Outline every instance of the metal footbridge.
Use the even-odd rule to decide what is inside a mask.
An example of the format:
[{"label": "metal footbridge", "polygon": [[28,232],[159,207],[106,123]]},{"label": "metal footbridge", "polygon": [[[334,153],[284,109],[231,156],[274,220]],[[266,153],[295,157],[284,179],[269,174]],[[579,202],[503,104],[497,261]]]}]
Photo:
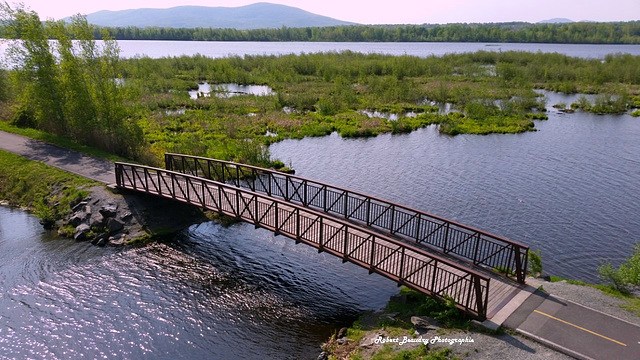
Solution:
[{"label": "metal footbridge", "polygon": [[165,154],[165,169],[117,162],[115,166],[117,187],[165,197],[230,216],[314,247],[362,267],[386,277],[396,282],[436,298],[453,300],[458,308],[479,319],[490,318],[516,295],[524,283],[527,265],[528,246],[450,220],[364,194],[313,180],[258,167],[213,159],[177,154]]}]

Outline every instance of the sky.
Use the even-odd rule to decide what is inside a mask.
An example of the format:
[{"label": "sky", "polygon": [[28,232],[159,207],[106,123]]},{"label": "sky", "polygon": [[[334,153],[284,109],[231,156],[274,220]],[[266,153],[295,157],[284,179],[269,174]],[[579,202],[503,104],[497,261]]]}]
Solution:
[{"label": "sky", "polygon": [[[640,0],[529,0],[525,1],[517,0],[269,0],[268,2],[297,7],[313,13],[362,24],[399,24],[495,22],[521,21],[534,22],[554,18],[568,18],[575,21],[585,20],[596,21],[621,21],[640,20]],[[166,8],[185,5],[216,6],[235,7],[254,3],[258,0],[111,0],[106,2],[81,0],[20,0],[29,8],[37,12],[42,19],[58,19],[79,13],[87,14],[102,10],[118,10],[144,8]],[[7,0],[10,4],[15,0]]]}]

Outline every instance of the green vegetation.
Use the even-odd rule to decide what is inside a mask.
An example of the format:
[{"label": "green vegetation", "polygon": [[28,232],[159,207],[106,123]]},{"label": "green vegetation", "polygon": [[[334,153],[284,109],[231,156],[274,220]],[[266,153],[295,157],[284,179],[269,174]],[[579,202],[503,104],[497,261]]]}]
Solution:
[{"label": "green vegetation", "polygon": [[537,276],[538,276],[543,273],[542,272],[543,268],[542,264],[541,253],[539,249],[536,253],[536,251],[530,250],[528,253],[528,259],[529,269],[531,273]]},{"label": "green vegetation", "polygon": [[45,225],[50,225],[57,220],[71,212],[71,204],[75,203],[87,196],[89,192],[81,189],[93,184],[93,182],[78,176],[72,175],[66,172],[35,161],[28,160],[20,156],[1,151],[0,153],[0,199],[5,199],[14,205],[22,206],[32,209]]},{"label": "green vegetation", "polygon": [[612,283],[617,290],[625,291],[625,285],[640,286],[640,242],[637,242],[633,250],[632,255],[621,264],[618,269],[614,269],[610,262],[599,267],[600,276],[606,281]]},{"label": "green vegetation", "polygon": [[[193,41],[300,41],[355,42],[512,42],[535,43],[577,43],[600,44],[640,44],[640,21],[632,22],[602,23],[537,24],[518,22],[509,23],[475,24],[419,25],[346,26],[291,28],[245,30],[204,28],[169,28],[149,27],[143,28],[131,27],[105,28],[109,34],[119,40],[170,40]],[[93,33],[97,40],[103,35],[99,28]]]},{"label": "green vegetation", "polygon": [[444,327],[468,330],[471,320],[466,314],[455,307],[455,302],[451,299],[444,301],[437,300],[424,294],[402,286],[400,293],[401,297],[406,297],[406,301],[401,302],[392,300],[387,304],[387,310],[391,312],[398,312],[402,316],[410,318],[410,316],[421,316],[425,315],[439,321]]},{"label": "green vegetation", "polygon": [[622,94],[615,96],[608,94],[601,94],[597,96],[593,105],[585,96],[581,96],[576,103],[571,104],[571,108],[599,114],[621,114],[633,106],[626,93],[622,93]]},{"label": "green vegetation", "polygon": [[[414,349],[410,350],[403,350],[396,352],[388,343],[384,347],[371,357],[371,360],[414,360],[412,359],[421,360],[441,360],[458,359],[458,357],[453,356],[451,348],[447,348],[436,350],[430,350],[427,345],[422,344]],[[358,357],[353,357],[350,359],[358,359]]]}]

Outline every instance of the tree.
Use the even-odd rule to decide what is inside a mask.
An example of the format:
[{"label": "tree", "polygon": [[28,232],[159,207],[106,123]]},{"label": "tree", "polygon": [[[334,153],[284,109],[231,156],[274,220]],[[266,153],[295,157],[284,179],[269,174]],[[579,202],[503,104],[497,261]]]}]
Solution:
[{"label": "tree", "polygon": [[[70,24],[50,21],[43,24],[36,13],[20,8],[14,10],[6,4],[0,6],[0,13],[10,35],[21,40],[12,43],[9,51],[10,61],[13,67],[14,88],[18,90],[17,102],[21,110],[17,112],[25,124],[30,123],[29,116],[33,115],[35,127],[124,156],[137,157],[142,146],[143,139],[141,130],[129,116],[125,105],[124,88],[120,86],[119,49],[116,43],[105,30],[102,35],[103,42],[100,46],[94,39],[93,30],[84,17],[79,15],[72,17]],[[50,43],[49,38],[58,40]]]}]

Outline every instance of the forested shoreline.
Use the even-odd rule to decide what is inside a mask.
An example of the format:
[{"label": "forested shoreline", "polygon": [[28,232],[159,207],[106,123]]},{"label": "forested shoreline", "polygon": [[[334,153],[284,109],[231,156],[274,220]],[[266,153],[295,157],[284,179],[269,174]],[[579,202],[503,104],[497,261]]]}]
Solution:
[{"label": "forested shoreline", "polygon": [[[101,40],[106,29],[110,37],[116,40],[217,41],[309,42],[486,42],[509,43],[564,43],[587,44],[640,44],[640,21],[597,23],[587,22],[552,24],[536,24],[521,22],[479,24],[475,23],[432,25],[359,25],[292,28],[286,27],[266,29],[241,30],[229,28],[183,28],[161,27],[106,27],[92,26],[94,39]],[[0,38],[13,38],[4,27],[0,26]]]},{"label": "forested shoreline", "polygon": [[537,24],[521,23],[423,25],[346,26],[266,29],[246,30],[206,28],[114,27],[94,28],[95,39],[101,39],[103,29],[107,31],[115,40],[165,40],[188,41],[236,41],[313,42],[489,42],[512,43],[565,43],[588,44],[640,44],[640,21],[632,22],[600,23]]}]

